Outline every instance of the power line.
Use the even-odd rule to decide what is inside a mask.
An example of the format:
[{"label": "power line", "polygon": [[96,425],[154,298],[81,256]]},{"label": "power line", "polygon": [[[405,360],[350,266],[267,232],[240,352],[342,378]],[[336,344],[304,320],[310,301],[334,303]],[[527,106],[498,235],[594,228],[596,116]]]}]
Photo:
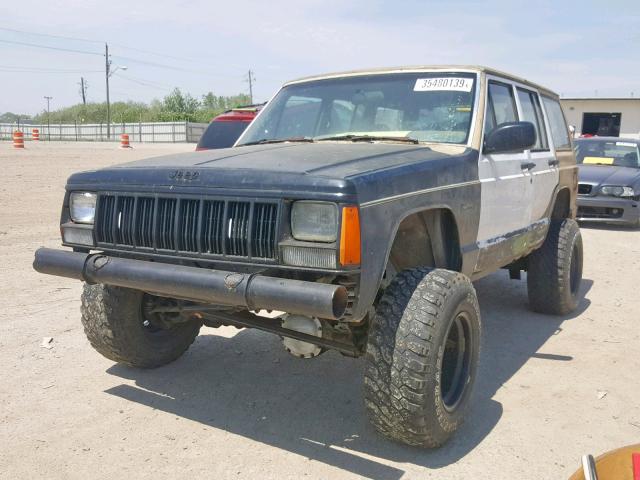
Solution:
[{"label": "power line", "polygon": [[[70,40],[94,43],[102,44],[105,42],[103,41],[83,38],[77,37],[43,33],[10,28],[0,27],[0,30],[5,31],[30,35],[33,35],[51,38]],[[162,57],[168,58],[180,61],[193,62],[200,62],[200,60],[184,57],[184,58],[151,51],[128,46],[120,44],[112,43],[112,45],[122,48]]]},{"label": "power line", "polygon": [[170,65],[166,64],[143,60],[138,59],[126,56],[118,55],[111,55],[112,57],[117,59],[140,64],[155,68],[162,68],[177,71],[196,74],[201,75],[222,77],[231,78],[235,78],[237,75],[229,75],[221,74],[218,72],[211,72],[203,70],[198,70],[187,68]]},{"label": "power line", "polygon": [[101,41],[95,40],[76,37],[48,34],[38,32],[34,32],[4,27],[0,27],[0,30],[31,35],[70,40],[74,40],[79,41],[95,43],[104,43]]},{"label": "power line", "polygon": [[112,45],[120,48],[139,52],[165,58],[186,62],[194,62],[201,63],[201,60],[194,59],[186,57],[179,57],[171,55],[159,53],[143,49],[137,48],[115,43],[112,43]]},{"label": "power line", "polygon": [[[201,64],[203,59],[198,59],[186,57],[180,57],[124,45],[120,44],[112,44],[113,46],[138,52],[183,62],[197,63]],[[0,27],[0,30],[30,35],[36,35],[46,37],[69,40],[80,41],[103,44],[103,41],[67,36],[41,33],[2,27]],[[67,49],[60,47],[53,47],[25,42],[21,42],[8,40],[0,40],[2,42],[34,47],[65,51],[73,51],[77,53],[84,53],[97,55],[101,55],[96,53],[71,49]],[[157,63],[124,56],[113,55],[125,60],[162,68],[167,68],[177,70],[181,68]],[[239,65],[226,63],[225,61],[225,65],[235,68],[244,68]],[[190,70],[194,73],[199,73],[198,71]],[[191,71],[186,69],[183,71]]]},{"label": "power line", "polygon": [[[164,64],[142,60],[130,57],[117,55],[110,55],[112,57],[153,67],[162,68],[210,76],[212,74],[208,72],[182,68]],[[54,47],[40,44],[38,44],[0,39],[0,43],[5,43],[37,48],[76,53],[100,56],[104,56],[103,54],[94,52],[58,47]],[[219,76],[224,76],[229,77],[229,75],[224,75],[216,74]]]},{"label": "power line", "polygon": [[86,73],[100,73],[97,71],[86,71],[82,70],[65,72],[55,71],[51,72],[43,71],[17,70],[7,70],[0,68],[0,72],[8,74],[23,74],[27,73],[32,74],[40,74],[51,75],[49,74],[58,75],[74,75]]},{"label": "power line", "polygon": [[[56,72],[56,71],[63,72],[75,72],[75,69],[63,69],[44,67],[29,66],[7,65],[0,65],[0,68],[10,69],[29,70],[37,71]],[[101,71],[103,70],[98,70]]]},{"label": "power line", "polygon": [[64,48],[60,47],[55,47],[39,44],[24,42],[15,41],[0,39],[0,42],[5,43],[17,45],[26,46],[34,48],[38,48],[68,52],[84,54],[102,56],[102,54],[100,53],[80,50]]},{"label": "power line", "polygon": [[116,73],[115,76],[140,85],[149,87],[154,88],[160,90],[167,91],[171,89],[171,87],[153,82],[151,81],[138,79],[133,77],[123,75],[119,73]]},{"label": "power line", "polygon": [[[130,50],[155,56],[175,60],[182,62],[202,64],[203,60],[202,58],[198,59],[189,57],[180,57],[138,48],[115,43],[110,44],[123,49]],[[239,69],[244,69],[244,67],[240,65],[236,64],[232,64],[225,61],[225,66],[227,66]]]},{"label": "power line", "polygon": [[64,73],[62,74],[71,73],[95,73],[102,72],[102,70],[87,70],[65,69],[56,69],[35,67],[21,66],[16,66],[0,65],[0,70],[5,72],[28,73]]}]

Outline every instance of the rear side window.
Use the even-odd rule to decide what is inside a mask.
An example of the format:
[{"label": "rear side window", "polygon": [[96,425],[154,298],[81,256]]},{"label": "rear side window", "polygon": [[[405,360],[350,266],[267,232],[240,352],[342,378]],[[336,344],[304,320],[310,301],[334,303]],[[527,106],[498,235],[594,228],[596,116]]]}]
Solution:
[{"label": "rear side window", "polygon": [[209,125],[199,140],[197,147],[199,149],[214,149],[231,147],[248,126],[250,122],[240,121],[212,121]]},{"label": "rear side window", "polygon": [[517,92],[522,112],[522,116],[521,120],[530,122],[535,126],[537,138],[532,150],[548,150],[548,140],[543,116],[537,93],[524,89],[518,88]]},{"label": "rear side window", "polygon": [[556,149],[567,149],[571,148],[568,130],[561,107],[558,101],[547,97],[543,96],[543,104],[546,111],[549,124],[554,145]]},{"label": "rear side window", "polygon": [[495,128],[504,123],[517,121],[518,119],[513,93],[513,89],[508,85],[491,81],[489,85],[487,112],[485,120],[485,135]]}]

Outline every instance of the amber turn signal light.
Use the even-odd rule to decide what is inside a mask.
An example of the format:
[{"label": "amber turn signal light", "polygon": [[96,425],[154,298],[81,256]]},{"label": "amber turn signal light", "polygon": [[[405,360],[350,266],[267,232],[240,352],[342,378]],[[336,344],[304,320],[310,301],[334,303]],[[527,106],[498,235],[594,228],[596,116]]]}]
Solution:
[{"label": "amber turn signal light", "polygon": [[359,211],[356,206],[347,206],[342,208],[342,216],[340,240],[340,263],[343,266],[358,265],[361,263],[361,243],[360,230]]}]

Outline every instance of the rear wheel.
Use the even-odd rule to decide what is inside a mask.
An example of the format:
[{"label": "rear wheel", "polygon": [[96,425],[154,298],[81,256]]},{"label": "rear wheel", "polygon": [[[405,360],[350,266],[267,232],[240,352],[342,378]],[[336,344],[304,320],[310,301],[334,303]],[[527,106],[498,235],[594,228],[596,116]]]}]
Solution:
[{"label": "rear wheel", "polygon": [[157,306],[170,304],[172,300],[152,296],[136,290],[104,285],[91,285],[85,284],[82,296],[82,323],[88,340],[96,350],[108,359],[135,367],[150,368],[161,366],[171,362],[181,356],[193,342],[199,333],[201,322],[194,320],[185,321],[155,312]]},{"label": "rear wheel", "polygon": [[582,278],[583,258],[583,248],[581,234],[577,222],[571,219],[566,219],[559,221],[552,221],[545,241],[542,246],[528,257],[528,269],[527,284],[530,308],[537,312],[551,314],[564,315],[574,310],[578,304],[578,296]]},{"label": "rear wheel", "polygon": [[480,314],[475,291],[469,279],[458,272],[418,268],[405,271],[396,276],[381,299],[369,334],[364,382],[364,396],[366,409],[371,423],[385,436],[410,445],[433,448],[444,444],[462,423],[467,409],[476,375],[480,344]]}]

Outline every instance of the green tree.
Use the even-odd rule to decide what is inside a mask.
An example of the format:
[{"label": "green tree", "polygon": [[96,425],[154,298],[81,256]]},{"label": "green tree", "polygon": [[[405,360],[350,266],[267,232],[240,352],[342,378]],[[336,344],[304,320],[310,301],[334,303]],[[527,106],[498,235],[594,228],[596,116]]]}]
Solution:
[{"label": "green tree", "polygon": [[18,114],[10,112],[6,112],[0,115],[0,122],[5,123],[14,123],[30,121],[32,116],[24,114]]},{"label": "green tree", "polygon": [[196,117],[196,113],[200,106],[200,102],[189,94],[183,94],[179,88],[175,88],[170,94],[164,97],[162,104],[163,112],[169,115],[174,119],[183,120],[192,120]]},{"label": "green tree", "polygon": [[[216,96],[210,91],[199,99],[177,88],[162,99],[156,99],[148,103],[130,101],[126,102],[115,102],[111,104],[111,118],[113,123],[151,122],[172,121],[190,121],[206,123],[222,112],[231,108],[246,104],[249,100],[248,96],[243,94],[231,96]],[[106,103],[102,102],[98,103],[93,102],[85,105],[81,103],[56,110],[50,112],[50,122],[55,123],[106,123]],[[19,116],[21,122],[29,117],[25,115],[19,115],[7,112],[0,117],[0,121],[14,123]],[[44,112],[33,117],[33,123],[47,123],[47,113]]]}]

